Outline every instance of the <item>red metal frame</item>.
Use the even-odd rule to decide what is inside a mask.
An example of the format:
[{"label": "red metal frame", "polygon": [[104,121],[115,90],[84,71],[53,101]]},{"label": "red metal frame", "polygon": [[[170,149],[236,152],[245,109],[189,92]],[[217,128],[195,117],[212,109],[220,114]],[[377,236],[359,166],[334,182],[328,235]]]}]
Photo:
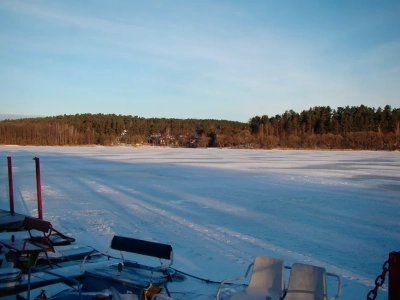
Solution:
[{"label": "red metal frame", "polygon": [[[38,206],[38,218],[42,220],[43,220],[42,203],[41,183],[40,168],[40,159],[37,157],[35,157],[36,171],[37,194]],[[7,156],[8,174],[9,187],[10,209],[10,213],[13,214],[15,213],[14,206],[14,199],[13,184],[12,163],[12,158],[9,156],[8,158]]]}]

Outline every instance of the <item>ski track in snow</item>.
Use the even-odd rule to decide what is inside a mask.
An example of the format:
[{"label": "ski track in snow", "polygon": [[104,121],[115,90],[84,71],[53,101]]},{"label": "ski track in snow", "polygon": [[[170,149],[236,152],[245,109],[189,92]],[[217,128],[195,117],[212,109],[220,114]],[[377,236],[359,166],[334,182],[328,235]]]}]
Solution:
[{"label": "ski track in snow", "polygon": [[[344,278],[342,299],[363,298],[372,286],[389,252],[398,250],[400,239],[398,235],[400,224],[399,215],[400,153],[373,152],[255,151],[216,149],[153,149],[107,148],[0,147],[0,152],[5,156],[13,156],[14,187],[17,212],[37,215],[35,171],[32,157],[37,156],[41,158],[43,208],[44,218],[52,222],[55,228],[73,236],[80,242],[102,250],[107,248],[114,233],[172,244],[175,254],[175,267],[189,273],[217,280],[242,274],[255,255],[266,254],[282,258],[289,265],[295,262],[304,262],[322,266]],[[0,208],[7,209],[8,187],[6,165],[0,164],[1,195]],[[328,281],[328,289],[334,285]],[[385,288],[381,292],[385,298]]]}]

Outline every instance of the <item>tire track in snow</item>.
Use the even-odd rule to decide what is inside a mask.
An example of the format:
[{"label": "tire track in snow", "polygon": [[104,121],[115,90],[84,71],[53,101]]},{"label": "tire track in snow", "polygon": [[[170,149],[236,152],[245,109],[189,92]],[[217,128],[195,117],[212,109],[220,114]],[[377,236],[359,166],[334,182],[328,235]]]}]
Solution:
[{"label": "tire track in snow", "polygon": [[[250,244],[260,249],[265,250],[264,254],[269,254],[274,256],[283,258],[287,263],[291,264],[295,262],[300,262],[318,265],[325,267],[328,271],[339,274],[345,278],[361,283],[369,287],[374,279],[365,277],[361,275],[348,270],[316,259],[310,256],[274,245],[256,237],[248,235],[222,227],[211,228],[210,226],[205,226],[185,219],[164,209],[151,205],[146,204],[142,202],[140,206],[153,213],[181,225],[186,228],[197,232],[213,240],[219,250],[213,250],[220,255],[224,255],[227,259],[242,262],[251,261],[254,257],[254,253],[245,252],[239,249],[245,249],[249,246],[243,246],[243,242]],[[140,192],[120,186],[119,189],[125,190],[129,193],[138,195],[142,198],[157,202],[161,202],[162,200]],[[237,247],[234,246],[232,239],[236,240]],[[186,209],[181,209],[185,213]]]},{"label": "tire track in snow", "polygon": [[[136,200],[142,208],[178,224],[187,229],[197,232],[214,241],[215,247],[220,249],[219,251],[214,249],[214,253],[223,254],[227,258],[231,260],[250,261],[254,257],[252,253],[247,253],[240,250],[248,247],[241,244],[244,242],[250,244],[267,252],[279,257],[284,257],[287,262],[296,262],[296,261],[324,266],[329,271],[341,274],[345,278],[359,282],[365,285],[369,286],[374,279],[365,277],[359,274],[337,266],[321,261],[309,256],[268,243],[256,237],[248,235],[219,226],[215,228],[211,228],[210,226],[206,226],[187,220],[179,215],[174,214],[156,206],[147,204],[139,200]],[[124,190],[129,194],[134,194],[145,200],[150,200],[155,203],[162,204],[166,204],[163,200],[124,186],[119,186],[119,190]],[[183,214],[190,212],[190,210],[179,207]],[[231,242],[234,238],[237,242]],[[177,225],[171,225],[172,228]],[[233,246],[237,243],[237,247]]]}]

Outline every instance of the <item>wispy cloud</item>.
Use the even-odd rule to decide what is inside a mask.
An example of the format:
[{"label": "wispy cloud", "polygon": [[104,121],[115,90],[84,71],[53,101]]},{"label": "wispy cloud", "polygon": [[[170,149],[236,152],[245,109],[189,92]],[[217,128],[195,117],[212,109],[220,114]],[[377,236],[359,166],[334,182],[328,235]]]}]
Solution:
[{"label": "wispy cloud", "polygon": [[[169,25],[161,27],[162,22],[154,24],[145,22],[140,24],[123,23],[97,18],[70,14],[45,7],[41,7],[28,2],[10,1],[2,4],[15,12],[26,14],[42,20],[47,20],[53,27],[69,28],[76,29],[78,36],[82,35],[89,39],[87,43],[95,42],[122,51],[135,51],[153,55],[182,60],[197,60],[202,62],[217,63],[223,65],[242,66],[255,66],[258,59],[273,55],[287,51],[280,45],[279,38],[275,36],[255,33],[251,37],[223,36],[217,36],[208,31],[204,33],[200,30],[186,29],[186,23],[180,24],[183,26]],[[53,49],[60,51],[66,51],[67,42],[74,37],[70,36],[64,43],[58,47],[56,42]],[[52,45],[49,39],[45,44],[38,47],[42,49]],[[57,40],[62,42],[67,36],[60,36]],[[79,46],[85,49],[87,44]],[[215,24],[217,28],[221,24]],[[70,48],[74,47],[73,43]]]},{"label": "wispy cloud", "polygon": [[[0,2],[0,14],[18,16],[0,34],[0,51],[7,57],[21,57],[25,59],[14,60],[20,70],[39,74],[38,78],[55,77],[59,83],[67,80],[76,90],[81,90],[83,84],[94,89],[101,83],[103,93],[105,84],[109,82],[108,95],[126,88],[125,97],[142,97],[160,90],[159,99],[191,99],[199,101],[223,112],[229,103],[235,105],[237,113],[244,120],[253,115],[282,113],[286,109],[305,109],[314,105],[329,105],[336,107],[335,103],[350,102],[351,99],[376,101],[383,88],[383,82],[374,86],[379,88],[373,92],[370,87],[361,87],[361,83],[375,80],[376,74],[398,78],[398,43],[391,41],[379,42],[364,50],[356,41],[346,44],[353,36],[365,31],[366,19],[340,24],[341,31],[324,24],[326,31],[302,32],[300,26],[288,19],[279,20],[271,11],[260,6],[267,14],[264,18],[256,19],[257,12],[236,2],[226,3],[215,2],[189,3],[185,1],[177,3],[149,2],[140,5],[129,1],[89,10],[79,7],[85,3],[61,2],[33,2],[4,0]],[[386,85],[394,95],[399,89],[395,87],[392,78]],[[381,25],[382,21],[374,19],[372,23]],[[243,100],[252,104],[243,106]],[[122,4],[130,7],[124,11]],[[388,21],[395,22],[389,14]],[[268,17],[274,21],[265,22]]]}]

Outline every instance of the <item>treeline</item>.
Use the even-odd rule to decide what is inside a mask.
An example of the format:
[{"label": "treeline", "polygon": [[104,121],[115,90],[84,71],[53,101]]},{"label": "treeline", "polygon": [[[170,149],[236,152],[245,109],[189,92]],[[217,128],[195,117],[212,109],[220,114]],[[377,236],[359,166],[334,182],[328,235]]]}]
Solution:
[{"label": "treeline", "polygon": [[246,123],[223,120],[218,120],[147,118],[109,114],[82,114],[12,120],[5,120],[0,122],[0,144],[64,146],[89,145],[132,145],[137,146],[145,144],[179,147],[223,147],[268,149],[277,148],[300,149],[344,149],[367,150],[400,150],[400,108],[393,109],[388,105],[381,109],[370,108],[362,105],[358,107],[339,107],[333,110],[329,107],[315,107],[298,113],[291,110],[279,115],[270,117],[266,115],[253,117]]}]

